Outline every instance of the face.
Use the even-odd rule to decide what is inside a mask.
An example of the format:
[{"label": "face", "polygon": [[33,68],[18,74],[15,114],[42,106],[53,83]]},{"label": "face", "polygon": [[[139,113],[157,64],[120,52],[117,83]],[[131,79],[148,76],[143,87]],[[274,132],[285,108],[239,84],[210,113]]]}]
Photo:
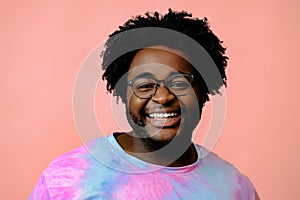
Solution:
[{"label": "face", "polygon": [[[186,137],[191,138],[193,129],[195,128],[199,121],[202,107],[200,109],[195,93],[199,94],[199,90],[192,82],[192,88],[184,95],[177,96],[171,92],[168,88],[161,84],[157,89],[156,93],[150,98],[143,99],[136,96],[131,87],[127,86],[127,100],[126,107],[128,116],[128,120],[133,129],[133,133],[136,137],[140,137],[145,139],[153,144],[161,145],[169,143],[174,137],[180,135]],[[159,49],[155,48],[149,48],[141,50],[136,54],[129,68],[127,80],[132,80],[142,76],[150,77],[156,80],[165,80],[169,77],[175,74],[193,74],[194,70],[192,66],[175,51],[161,46]]]}]

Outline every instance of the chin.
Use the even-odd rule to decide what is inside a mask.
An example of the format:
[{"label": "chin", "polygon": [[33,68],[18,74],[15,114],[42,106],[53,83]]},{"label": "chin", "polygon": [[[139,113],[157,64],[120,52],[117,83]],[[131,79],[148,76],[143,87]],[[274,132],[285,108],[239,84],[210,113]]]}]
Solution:
[{"label": "chin", "polygon": [[152,149],[159,149],[167,145],[175,138],[177,134],[177,130],[165,130],[162,128],[158,128],[143,126],[139,126],[135,124],[133,125],[132,123],[133,132],[135,133],[135,137],[137,137],[144,141],[145,145],[151,148]]},{"label": "chin", "polygon": [[174,130],[166,128],[150,128],[152,129],[148,129],[148,136],[154,140],[170,142],[171,141],[179,134],[178,129]]},{"label": "chin", "polygon": [[191,123],[193,118],[189,120],[185,121],[179,120],[175,125],[168,127],[159,127],[154,124],[150,123],[146,123],[147,120],[143,118],[141,120],[132,114],[127,112],[127,119],[135,134],[134,137],[139,138],[144,141],[145,145],[153,149],[159,149],[167,145],[174,140],[175,144],[179,145],[180,144],[185,144],[191,141],[192,133],[196,123]]},{"label": "chin", "polygon": [[147,133],[148,137],[146,138],[145,139],[146,142],[153,147],[160,148],[161,148],[167,145],[171,142],[172,142],[172,145],[170,146],[173,146],[178,149],[178,145],[186,145],[186,144],[191,142],[191,139],[192,135],[187,133],[192,132],[191,131],[187,132],[187,130],[186,129],[176,128],[163,128],[161,129],[157,129],[156,132],[152,129],[153,130],[148,130]]},{"label": "chin", "polygon": [[158,138],[148,137],[149,138],[144,138],[145,143],[149,146],[153,148],[151,149],[159,149],[164,147],[169,144],[172,140],[173,139],[162,139]]}]

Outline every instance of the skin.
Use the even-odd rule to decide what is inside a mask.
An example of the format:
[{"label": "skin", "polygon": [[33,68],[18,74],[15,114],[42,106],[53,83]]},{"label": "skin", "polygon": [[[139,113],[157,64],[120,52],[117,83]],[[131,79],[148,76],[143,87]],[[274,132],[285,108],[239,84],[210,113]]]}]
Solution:
[{"label": "skin", "polygon": [[[128,120],[133,129],[132,132],[118,135],[116,138],[118,142],[125,151],[134,156],[147,162],[160,165],[165,165],[167,159],[172,157],[171,152],[179,147],[182,147],[180,155],[167,165],[170,166],[183,166],[191,164],[197,160],[197,155],[193,145],[191,143],[192,132],[200,120],[201,110],[199,107],[197,96],[199,93],[199,88],[193,83],[192,88],[186,95],[180,96],[176,96],[170,92],[167,88],[162,85],[158,88],[156,94],[149,99],[141,99],[134,95],[131,88],[127,86],[127,100],[126,107]],[[133,79],[143,73],[151,74],[156,80],[164,80],[174,73],[181,72],[179,73],[195,74],[194,68],[185,60],[180,52],[164,47],[159,46],[155,48],[147,48],[139,51],[133,59],[129,69],[127,80]],[[169,112],[177,113],[179,116],[168,118],[153,118],[149,117],[149,113],[171,113]],[[169,150],[163,153],[156,151],[166,146],[170,146]],[[152,151],[151,155],[145,154]],[[175,140],[174,144],[170,143]]]}]

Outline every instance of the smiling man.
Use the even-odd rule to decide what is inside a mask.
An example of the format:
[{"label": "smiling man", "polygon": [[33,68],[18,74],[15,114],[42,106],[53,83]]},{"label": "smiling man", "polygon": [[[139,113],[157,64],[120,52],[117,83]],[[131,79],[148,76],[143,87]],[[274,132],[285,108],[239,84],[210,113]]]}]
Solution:
[{"label": "smiling man", "polygon": [[[229,163],[221,159],[215,154],[192,142],[192,134],[200,120],[204,103],[209,100],[208,95],[219,93],[220,88],[226,84],[226,77],[225,70],[227,63],[227,57],[219,39],[209,29],[206,18],[201,20],[185,12],[174,12],[170,9],[167,14],[161,15],[157,12],[135,17],[129,20],[109,37],[106,43],[106,49],[103,53],[103,67],[105,71],[102,78],[107,81],[107,90],[122,100],[126,108],[127,120],[132,128],[131,132],[117,132],[105,137],[97,139],[77,149],[56,158],[43,173],[30,198],[37,199],[153,199],[171,200],[180,199],[227,200],[231,199],[242,200],[254,200],[259,198],[250,180]],[[207,63],[201,52],[187,44],[182,37],[174,37],[173,32],[180,33],[190,38],[207,51],[207,56],[213,60],[213,66]],[[215,68],[217,72],[217,77],[213,76],[204,77],[202,72],[206,72]],[[201,61],[195,63],[194,58]]]},{"label": "smiling man", "polygon": [[[123,133],[116,136],[116,139],[126,152],[140,153],[135,156],[147,162],[160,165],[177,166],[183,166],[195,162],[197,158],[196,152],[191,143],[192,131],[199,121],[200,116],[197,112],[199,105],[195,93],[198,89],[194,79],[195,75],[195,71],[190,63],[172,49],[162,46],[155,46],[138,51],[131,62],[127,76],[128,83],[126,100],[127,116],[129,122],[133,130],[131,133]],[[164,154],[158,150],[168,145],[178,148],[175,144],[184,148],[187,147],[187,152],[181,157],[177,155],[179,159],[174,160],[174,156],[170,156],[168,151]],[[144,152],[153,152],[151,158]],[[170,145],[170,141],[174,141],[175,136],[177,143]]]}]

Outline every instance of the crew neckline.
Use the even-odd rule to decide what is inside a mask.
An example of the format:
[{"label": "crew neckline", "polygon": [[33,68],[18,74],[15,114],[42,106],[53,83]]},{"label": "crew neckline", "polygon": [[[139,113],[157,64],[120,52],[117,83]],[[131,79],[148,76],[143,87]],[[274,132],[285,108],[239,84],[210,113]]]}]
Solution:
[{"label": "crew neckline", "polygon": [[138,171],[136,172],[156,171],[158,170],[162,172],[169,173],[189,173],[195,170],[201,163],[201,157],[202,159],[200,148],[198,147],[193,143],[192,144],[194,147],[196,151],[197,155],[197,160],[193,163],[185,166],[177,167],[171,167],[153,164],[142,160],[131,155],[126,152],[120,145],[117,141],[115,137],[116,134],[121,134],[117,132],[114,132],[114,133],[108,136],[107,137],[107,143],[108,141],[110,147],[112,147],[113,152],[123,160],[124,160],[133,167]]}]

